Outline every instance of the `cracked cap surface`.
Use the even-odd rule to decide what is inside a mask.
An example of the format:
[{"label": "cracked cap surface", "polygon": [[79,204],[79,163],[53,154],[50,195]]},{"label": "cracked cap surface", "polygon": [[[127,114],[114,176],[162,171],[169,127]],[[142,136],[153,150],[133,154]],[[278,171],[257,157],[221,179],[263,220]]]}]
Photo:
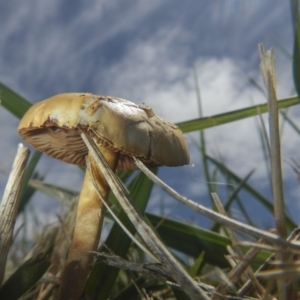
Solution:
[{"label": "cracked cap surface", "polygon": [[26,113],[20,122],[18,129],[19,133],[24,140],[38,150],[65,162],[82,166],[86,166],[85,157],[89,152],[80,135],[83,132],[91,136],[99,144],[120,153],[120,158],[117,169],[122,170],[136,169],[132,156],[136,157],[143,161],[148,167],[164,165],[169,166],[177,166],[189,163],[189,152],[184,138],[179,128],[155,115],[151,108],[143,105],[137,105],[129,101],[115,97],[94,95],[89,93],[67,93],[56,95],[33,105]]}]

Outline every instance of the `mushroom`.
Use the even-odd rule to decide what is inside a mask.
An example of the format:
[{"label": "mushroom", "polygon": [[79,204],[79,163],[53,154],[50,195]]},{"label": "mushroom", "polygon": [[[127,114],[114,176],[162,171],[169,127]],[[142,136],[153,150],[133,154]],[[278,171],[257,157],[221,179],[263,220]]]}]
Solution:
[{"label": "mushroom", "polygon": [[[104,199],[108,197],[110,189],[104,177],[96,165],[80,135],[82,131],[92,137],[107,161],[113,170],[132,170],[136,168],[132,157],[137,157],[148,167],[164,165],[169,166],[177,166],[189,163],[189,155],[186,143],[178,127],[163,120],[154,114],[152,109],[144,105],[137,105],[129,101],[117,97],[95,95],[88,93],[66,93],[56,95],[32,106],[23,117],[19,125],[18,130],[21,137],[36,149],[65,162],[81,166],[86,166],[86,158],[88,159]],[[96,249],[99,241],[104,213],[104,206],[97,194],[92,183],[91,176],[87,170],[83,183],[79,199],[74,232],[65,268],[62,275],[58,299],[78,299],[83,291],[85,282],[92,262],[92,257],[88,252]]]}]

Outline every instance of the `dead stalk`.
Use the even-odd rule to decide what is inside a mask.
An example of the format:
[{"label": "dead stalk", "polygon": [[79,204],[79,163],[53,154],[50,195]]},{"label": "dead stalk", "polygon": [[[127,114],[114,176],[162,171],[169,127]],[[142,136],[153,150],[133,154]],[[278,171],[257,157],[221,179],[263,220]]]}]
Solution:
[{"label": "dead stalk", "polygon": [[12,170],[9,176],[8,181],[6,186],[1,204],[0,211],[0,277],[0,287],[4,277],[7,255],[13,240],[13,231],[19,205],[19,195],[26,164],[29,156],[29,150],[19,143],[18,149],[13,165]]},{"label": "dead stalk", "polygon": [[[276,86],[275,57],[273,50],[269,50],[265,52],[264,46],[260,43],[259,47],[259,51],[261,59],[260,69],[267,91],[268,97],[269,119],[270,143],[270,151],[271,173],[274,208],[274,212],[277,235],[286,240],[287,234],[285,222],[286,220],[282,175],[281,145],[280,141],[279,120]],[[286,281],[282,278],[278,278],[277,283],[279,298],[284,300],[289,298]],[[281,250],[285,250],[280,245],[275,254],[276,259],[284,263],[288,261],[288,256],[284,254]]]},{"label": "dead stalk", "polygon": [[[229,281],[233,283],[238,280],[243,273],[250,279],[257,292],[261,296],[265,294],[265,290],[260,284],[255,276],[253,271],[250,265],[251,260],[260,250],[255,248],[249,250],[245,256],[240,246],[238,245],[239,241],[234,231],[230,228],[226,228],[229,236],[232,242],[234,250],[239,258],[244,258],[244,260],[237,263],[235,267],[231,269],[227,276]],[[226,292],[229,286],[226,282],[222,282],[216,289],[216,293],[212,299],[221,299],[222,297]],[[226,212],[217,194],[212,193],[213,200],[219,212],[225,216],[227,216]]]},{"label": "dead stalk", "polygon": [[248,234],[258,237],[262,238],[266,241],[279,245],[299,250],[300,246],[298,243],[291,243],[283,239],[277,235],[268,232],[254,227],[235,220],[231,218],[225,216],[203,206],[181,195],[174,190],[156,176],[139,160],[135,158],[135,162],[143,173],[155,183],[173,197],[173,198],[189,207],[195,211],[223,225]]}]

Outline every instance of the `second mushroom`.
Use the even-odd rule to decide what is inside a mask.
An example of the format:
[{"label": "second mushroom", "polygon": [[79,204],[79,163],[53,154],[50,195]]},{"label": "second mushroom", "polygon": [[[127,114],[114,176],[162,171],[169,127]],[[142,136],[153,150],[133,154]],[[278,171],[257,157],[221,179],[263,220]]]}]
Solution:
[{"label": "second mushroom", "polygon": [[[92,137],[112,169],[131,170],[136,168],[132,157],[136,157],[149,167],[164,165],[169,166],[177,166],[190,163],[187,145],[178,127],[163,120],[154,114],[151,108],[143,105],[137,105],[126,100],[114,97],[94,95],[89,93],[66,93],[57,95],[33,105],[24,116],[19,125],[18,130],[22,138],[36,149],[65,162],[82,166],[86,166],[86,158],[88,159],[99,186],[104,199],[108,198],[110,189],[104,177],[97,167],[80,135],[83,132]],[[86,171],[78,203],[77,214],[73,237],[66,265],[62,275],[58,299],[78,299],[82,293],[92,262],[92,256],[89,251],[96,250],[99,242],[105,208],[93,186],[90,173]]]}]

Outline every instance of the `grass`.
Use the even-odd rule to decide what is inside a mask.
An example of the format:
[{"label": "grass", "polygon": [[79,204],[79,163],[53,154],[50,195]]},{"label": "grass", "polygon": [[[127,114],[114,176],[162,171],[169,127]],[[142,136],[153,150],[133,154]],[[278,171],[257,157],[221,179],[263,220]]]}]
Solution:
[{"label": "grass", "polygon": [[[299,103],[298,96],[277,100],[275,72],[272,62],[272,52],[265,52],[261,46],[262,72],[269,100],[267,103],[217,115],[207,118],[202,115],[200,90],[196,71],[195,76],[199,118],[177,124],[184,133],[199,132],[200,142],[199,149],[207,182],[215,181],[216,176],[220,176],[229,183],[234,183],[235,187],[227,186],[227,197],[223,206],[209,184],[207,187],[213,209],[201,206],[191,199],[187,199],[159,180],[153,173],[149,173],[141,167],[141,171],[133,173],[119,173],[122,184],[110,173],[115,190],[122,189],[122,195],[111,195],[110,200],[115,217],[108,213],[106,217],[113,224],[104,243],[100,247],[84,291],[90,299],[230,299],[234,296],[240,299],[297,299],[300,294],[300,288],[296,284],[299,279],[298,256],[299,247],[296,243],[299,233],[297,225],[284,211],[285,203],[282,184],[280,144],[280,132],[278,128],[278,109],[285,122],[299,134],[300,131],[295,121],[286,113],[285,109]],[[59,283],[60,273],[64,264],[71,238],[75,215],[76,193],[72,191],[45,183],[35,167],[43,155],[35,151],[26,167],[23,163],[17,173],[14,166],[10,175],[18,178],[18,183],[12,185],[18,192],[10,193],[16,206],[3,217],[7,201],[4,196],[1,205],[0,238],[0,270],[4,273],[0,277],[0,299],[53,299]],[[247,182],[253,173],[251,169],[245,178],[238,177],[221,159],[217,159],[207,152],[205,136],[205,129],[265,113],[270,110],[270,140],[265,140],[264,128],[260,129],[262,144],[269,144],[272,160],[269,160],[268,147],[262,146],[266,158],[266,162],[270,167],[270,180],[275,198],[269,199],[260,194],[258,190]],[[27,208],[36,189],[55,198],[70,200],[69,210],[63,215],[59,216],[57,223],[46,228],[39,228],[39,236],[32,241],[34,246],[28,246],[28,240],[12,242],[14,221],[17,216],[23,217],[27,223]],[[172,196],[200,214],[211,218],[214,222],[212,227],[208,229],[145,212],[154,184],[159,184]],[[252,196],[262,208],[267,209],[274,217],[277,226],[272,233],[255,227],[241,200],[241,192],[246,192]],[[21,118],[32,103],[0,83],[2,105],[16,117]],[[293,57],[294,78],[297,91],[299,91],[300,72],[298,38],[299,34],[298,15],[294,17],[295,29],[295,47]],[[134,199],[138,212],[135,226],[122,208],[124,198],[130,204],[130,199]],[[228,216],[228,212],[235,202],[249,224],[238,222]],[[137,242],[133,242],[127,231],[134,235]],[[157,260],[152,260],[148,250],[155,256]],[[138,233],[144,227],[148,230],[142,234]],[[299,2],[290,0],[295,7]],[[135,213],[135,208],[129,206],[131,212]],[[181,288],[188,283],[189,289]],[[10,222],[3,224],[7,218]],[[242,231],[243,239],[239,238]],[[149,248],[146,252],[143,247]]]}]

